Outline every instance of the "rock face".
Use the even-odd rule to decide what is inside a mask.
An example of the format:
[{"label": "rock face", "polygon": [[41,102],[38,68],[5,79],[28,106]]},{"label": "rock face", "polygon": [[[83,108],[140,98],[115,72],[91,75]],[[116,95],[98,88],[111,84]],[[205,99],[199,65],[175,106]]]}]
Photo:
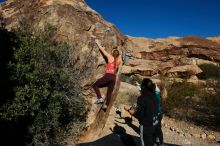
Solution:
[{"label": "rock face", "polygon": [[201,72],[198,65],[206,63],[211,63],[215,64],[220,61],[220,46],[219,37],[207,38],[207,39],[199,37],[194,36],[182,37],[184,38],[171,37],[163,39],[156,39],[138,38],[127,36],[126,41],[127,39],[127,54],[129,59],[123,67],[122,72],[126,74],[138,74],[144,76],[152,76],[160,74],[170,77],[178,77],[195,75]]},{"label": "rock face", "polygon": [[[4,23],[5,27],[10,30],[10,29],[18,26],[20,21],[25,22],[34,33],[38,32],[46,26],[44,25],[50,24],[56,28],[54,39],[59,42],[66,42],[75,49],[71,55],[73,59],[79,60],[79,65],[83,71],[82,72],[81,87],[82,85],[82,96],[84,96],[87,101],[89,110],[93,104],[91,100],[96,98],[93,90],[91,86],[100,76],[104,74],[104,70],[105,62],[97,46],[94,42],[94,38],[99,39],[103,46],[107,48],[107,51],[111,52],[111,49],[121,43],[124,38],[114,25],[107,22],[96,12],[89,7],[83,0],[32,0],[34,1],[26,0],[8,0],[0,5],[1,23]],[[86,132],[83,134],[82,139],[84,138],[88,140],[91,139],[100,134],[100,132],[104,126],[109,113],[109,111],[117,95],[117,91],[120,83],[118,77],[112,100],[110,105],[106,112],[101,111],[96,114],[90,114],[95,111],[90,110],[88,119],[87,123],[88,127]]]}]

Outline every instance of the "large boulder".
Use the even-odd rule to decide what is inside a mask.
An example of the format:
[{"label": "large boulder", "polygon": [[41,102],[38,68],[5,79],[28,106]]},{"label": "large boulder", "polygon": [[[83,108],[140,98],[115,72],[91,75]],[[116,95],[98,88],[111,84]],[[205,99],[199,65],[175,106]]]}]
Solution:
[{"label": "large boulder", "polygon": [[93,106],[93,101],[96,97],[92,88],[91,87],[94,82],[101,76],[104,74],[104,70],[105,62],[97,46],[94,41],[94,37],[95,38],[99,39],[102,44],[108,50],[106,51],[111,52],[111,49],[121,43],[124,39],[124,38],[117,28],[112,24],[105,21],[97,12],[93,10],[82,0],[38,0],[34,1],[26,0],[8,0],[0,5],[0,13],[2,18],[3,18],[1,22],[5,25],[8,30],[19,26],[20,22],[24,22],[28,25],[30,30],[34,33],[38,33],[42,29],[48,24],[49,24],[56,28],[54,39],[58,42],[65,42],[74,48],[74,52],[71,53],[72,59],[76,59],[79,61],[79,65],[82,72],[81,74],[82,78],[80,79],[82,90],[82,96],[84,96],[86,100],[89,111],[87,123],[87,130],[83,133],[82,138],[88,140],[92,139],[98,136],[104,126],[110,110],[117,95],[120,83],[118,78],[110,105],[106,112],[102,111],[99,112],[91,110]]},{"label": "large boulder", "polygon": [[126,63],[122,68],[122,73],[125,74],[138,74],[144,76],[152,76],[159,73],[164,72],[166,70],[171,68],[175,66],[175,62],[171,61],[164,62],[155,60],[136,59],[131,59],[126,62]]},{"label": "large boulder", "polygon": [[191,77],[192,75],[196,75],[202,72],[202,71],[198,66],[194,65],[183,65],[185,66],[180,66],[174,67],[167,71],[167,73],[166,73],[168,77]]},{"label": "large boulder", "polygon": [[162,39],[156,39],[140,38],[136,37],[126,36],[127,46],[127,55],[130,57],[123,68],[122,73],[129,74],[138,74],[144,76],[153,76],[156,74],[166,75],[169,77],[178,77],[182,75],[196,75],[202,71],[197,67],[200,65],[206,63],[216,64],[220,62],[220,48],[219,37],[208,38],[204,38],[195,36],[190,36],[181,38],[175,37],[170,37]]}]

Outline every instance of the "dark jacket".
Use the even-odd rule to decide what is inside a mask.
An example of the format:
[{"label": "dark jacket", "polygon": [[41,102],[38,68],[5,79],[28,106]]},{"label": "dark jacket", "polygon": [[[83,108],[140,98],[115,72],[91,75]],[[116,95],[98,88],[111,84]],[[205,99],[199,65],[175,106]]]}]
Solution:
[{"label": "dark jacket", "polygon": [[145,93],[138,97],[137,103],[137,107],[136,111],[133,116],[135,117],[139,120],[139,124],[145,126],[149,127],[153,127],[153,117],[156,115],[157,111],[156,95],[153,93]]}]

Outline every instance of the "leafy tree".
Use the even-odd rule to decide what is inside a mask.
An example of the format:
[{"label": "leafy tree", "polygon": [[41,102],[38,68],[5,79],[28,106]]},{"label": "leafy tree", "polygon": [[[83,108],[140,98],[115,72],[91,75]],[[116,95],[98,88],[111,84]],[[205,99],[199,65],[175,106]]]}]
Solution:
[{"label": "leafy tree", "polygon": [[16,37],[15,43],[19,45],[13,49],[13,53],[7,68],[10,74],[10,81],[13,85],[12,90],[12,98],[6,100],[0,107],[0,120],[14,123],[25,120],[26,122],[23,128],[27,128],[25,133],[28,140],[25,140],[26,144],[37,145],[54,145],[62,141],[66,133],[70,127],[74,127],[73,133],[77,133],[78,128],[82,127],[85,120],[84,112],[85,108],[83,98],[79,96],[81,89],[79,83],[80,79],[79,72],[81,71],[77,66],[77,62],[70,57],[70,53],[74,52],[74,50],[64,43],[56,43],[52,40],[55,29],[48,25],[45,29],[36,35],[32,34],[25,25],[13,31]]}]

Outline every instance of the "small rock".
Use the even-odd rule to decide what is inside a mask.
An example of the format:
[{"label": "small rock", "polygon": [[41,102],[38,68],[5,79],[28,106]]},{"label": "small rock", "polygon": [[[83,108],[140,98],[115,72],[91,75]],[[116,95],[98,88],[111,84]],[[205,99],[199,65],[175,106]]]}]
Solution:
[{"label": "small rock", "polygon": [[179,134],[182,132],[180,131],[177,127],[175,131]]},{"label": "small rock", "polygon": [[172,127],[168,128],[172,131],[174,131],[176,130]]},{"label": "small rock", "polygon": [[162,118],[161,124],[164,125],[165,124],[166,125],[163,119]]},{"label": "small rock", "polygon": [[191,97],[190,96],[186,96],[185,99],[186,100],[190,99]]},{"label": "small rock", "polygon": [[192,135],[188,133],[186,133],[185,136],[187,137],[191,137]]},{"label": "small rock", "polygon": [[190,141],[187,139],[185,139],[184,142],[185,145],[192,145],[191,141]]},{"label": "small rock", "polygon": [[206,139],[207,136],[204,132],[202,135],[201,133],[201,138],[204,139]]},{"label": "small rock", "polygon": [[213,135],[208,135],[208,137],[210,140],[214,140],[215,138],[215,136]]}]

